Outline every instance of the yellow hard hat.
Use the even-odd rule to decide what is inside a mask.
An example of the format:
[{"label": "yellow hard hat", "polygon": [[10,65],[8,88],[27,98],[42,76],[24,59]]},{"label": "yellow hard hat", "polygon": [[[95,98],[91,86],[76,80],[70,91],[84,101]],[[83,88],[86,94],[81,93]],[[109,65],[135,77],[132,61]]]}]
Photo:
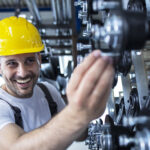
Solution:
[{"label": "yellow hard hat", "polygon": [[33,53],[42,51],[44,49],[44,45],[43,44],[39,33],[35,26],[27,21],[26,19],[20,17],[18,18],[14,16],[8,18],[6,18],[0,21],[0,56],[13,55],[25,53]]}]

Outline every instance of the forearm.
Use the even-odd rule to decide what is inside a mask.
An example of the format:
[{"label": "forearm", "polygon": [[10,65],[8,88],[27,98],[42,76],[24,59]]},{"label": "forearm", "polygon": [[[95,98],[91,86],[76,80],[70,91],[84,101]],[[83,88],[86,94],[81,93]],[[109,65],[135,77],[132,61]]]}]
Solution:
[{"label": "forearm", "polygon": [[86,140],[86,139],[88,136],[88,126],[83,133],[79,136],[80,137],[75,140],[78,142],[80,142]]},{"label": "forearm", "polygon": [[75,140],[79,137],[82,132],[84,132],[86,127],[87,127],[86,122],[84,125],[84,122],[80,119],[79,118],[77,114],[73,113],[72,112],[67,106],[64,110],[55,117],[49,122],[45,125],[40,128],[33,131],[25,134],[18,138],[13,146],[12,150],[36,150],[64,150]]}]

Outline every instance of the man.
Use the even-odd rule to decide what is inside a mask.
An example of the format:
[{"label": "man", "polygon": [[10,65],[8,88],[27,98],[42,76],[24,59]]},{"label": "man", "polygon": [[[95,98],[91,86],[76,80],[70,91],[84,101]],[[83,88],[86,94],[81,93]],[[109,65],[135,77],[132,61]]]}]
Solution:
[{"label": "man", "polygon": [[[41,60],[39,52],[44,48],[40,38],[39,34],[34,26],[22,18],[11,17],[0,21],[0,72],[5,81],[5,83],[0,90],[0,150],[65,150],[73,141],[78,139],[85,131],[89,122],[103,114],[110,91],[114,73],[111,59],[107,57],[101,57],[99,49],[90,54],[74,71],[67,87],[67,92],[68,104],[65,108],[60,96],[52,86],[47,83],[45,83],[57,104],[59,113],[51,119],[51,116],[46,99],[44,99],[44,95],[40,89],[36,84],[38,77],[40,68]],[[13,110],[9,104],[10,103],[20,108],[23,121],[24,128],[22,128],[16,124]]]}]

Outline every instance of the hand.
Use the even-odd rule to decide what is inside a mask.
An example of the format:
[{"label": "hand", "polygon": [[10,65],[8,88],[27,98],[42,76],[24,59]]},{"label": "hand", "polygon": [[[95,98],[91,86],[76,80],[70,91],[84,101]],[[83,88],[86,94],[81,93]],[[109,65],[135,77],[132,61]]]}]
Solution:
[{"label": "hand", "polygon": [[83,62],[77,66],[72,75],[68,85],[67,88],[67,95],[68,101],[72,111],[78,115],[82,120],[88,123],[92,120],[97,118],[102,115],[105,109],[108,97],[109,97],[110,89],[111,89],[114,75],[114,71],[112,63],[112,60],[108,57],[102,57],[99,50],[97,50],[88,55]]}]

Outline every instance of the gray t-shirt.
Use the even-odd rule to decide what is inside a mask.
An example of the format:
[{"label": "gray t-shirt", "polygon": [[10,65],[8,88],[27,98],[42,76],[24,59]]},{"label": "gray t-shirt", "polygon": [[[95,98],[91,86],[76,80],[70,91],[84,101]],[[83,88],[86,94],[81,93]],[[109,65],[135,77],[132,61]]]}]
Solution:
[{"label": "gray t-shirt", "polygon": [[[28,132],[37,128],[41,126],[47,122],[51,119],[51,114],[50,112],[48,103],[42,90],[36,85],[34,88],[33,94],[32,97],[28,98],[22,98],[24,99],[17,98],[7,93],[7,92],[0,88],[0,130],[1,129],[6,125],[10,123],[15,123],[14,113],[12,109],[8,103],[9,103],[14,106],[17,106],[21,111],[22,121],[23,119],[24,131],[27,132]],[[50,84],[47,82],[43,82],[48,88],[54,101],[57,103],[57,111],[60,112],[65,106],[65,104],[59,93],[54,86]],[[6,100],[5,101],[1,100],[2,99]]]}]

